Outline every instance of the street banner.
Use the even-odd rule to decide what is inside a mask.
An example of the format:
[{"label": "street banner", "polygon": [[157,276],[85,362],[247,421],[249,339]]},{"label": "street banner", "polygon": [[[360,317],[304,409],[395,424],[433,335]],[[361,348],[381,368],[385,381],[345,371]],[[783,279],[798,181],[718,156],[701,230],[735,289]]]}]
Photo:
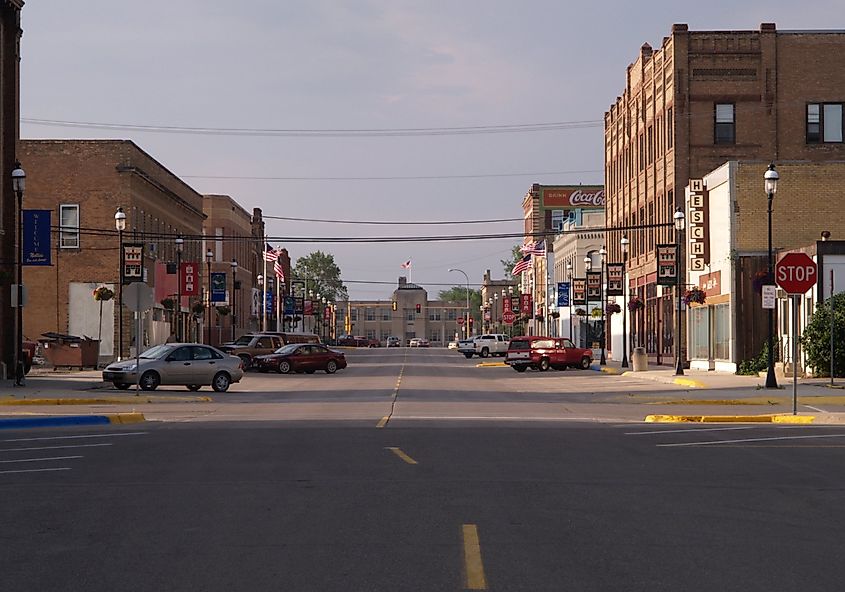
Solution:
[{"label": "street banner", "polygon": [[180,280],[182,296],[194,296],[198,294],[199,282],[199,265],[195,262],[182,262],[180,270],[181,277]]},{"label": "street banner", "polygon": [[624,263],[606,263],[607,277],[607,283],[606,292],[607,296],[623,296],[623,281]]},{"label": "street banner", "polygon": [[293,315],[295,312],[295,298],[292,296],[284,296],[284,305],[283,314],[288,315]]},{"label": "street banner", "polygon": [[520,295],[512,295],[508,297],[511,299],[511,311],[518,314],[521,310]]},{"label": "street banner", "polygon": [[299,315],[303,315],[304,307],[304,297],[295,297],[295,303],[294,314]]},{"label": "street banner", "polygon": [[589,271],[586,273],[587,279],[587,300],[598,302],[602,299],[601,291],[602,287],[602,271]]},{"label": "street banner", "polygon": [[575,306],[585,306],[587,303],[586,295],[587,295],[586,278],[572,278],[572,304]]},{"label": "street banner", "polygon": [[274,310],[273,290],[268,286],[266,293],[265,308],[267,314],[273,314]]},{"label": "street banner", "polygon": [[508,297],[503,297],[502,302],[503,309],[503,313],[506,312],[512,312],[512,303],[510,298]]},{"label": "street banner", "polygon": [[570,282],[557,282],[557,307],[568,307],[570,303]]},{"label": "street banner", "polygon": [[51,236],[50,231],[52,210],[23,210],[23,242],[22,263],[26,266],[51,266]]},{"label": "street banner", "polygon": [[250,310],[250,315],[254,316],[258,316],[261,311],[261,302],[262,290],[257,288],[252,288],[252,294]]},{"label": "street banner", "polygon": [[313,315],[313,304],[311,300],[304,300],[303,313],[305,315]]},{"label": "street banner", "polygon": [[678,245],[674,244],[660,244],[656,246],[657,254],[656,253],[657,264],[657,285],[672,286],[676,285],[678,277]]},{"label": "street banner", "polygon": [[520,312],[524,315],[531,315],[533,306],[532,297],[530,293],[520,294]]},{"label": "street banner", "polygon": [[211,294],[211,302],[226,302],[226,287],[227,283],[226,276],[226,272],[212,272],[210,278]]},{"label": "street banner", "polygon": [[122,258],[123,262],[122,268],[123,284],[129,284],[143,281],[143,259],[144,243],[126,243],[122,245],[123,254]]}]

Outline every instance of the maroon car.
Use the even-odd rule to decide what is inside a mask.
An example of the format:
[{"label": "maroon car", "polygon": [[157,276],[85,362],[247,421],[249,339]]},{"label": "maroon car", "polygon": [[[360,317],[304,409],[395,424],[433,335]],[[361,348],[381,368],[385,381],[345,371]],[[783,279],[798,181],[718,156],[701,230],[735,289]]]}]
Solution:
[{"label": "maroon car", "polygon": [[563,370],[568,367],[575,367],[583,369],[589,369],[592,361],[592,350],[576,347],[569,339],[538,336],[522,336],[511,338],[505,361],[509,365],[518,372],[523,372],[530,367],[544,372],[550,368]]},{"label": "maroon car", "polygon": [[341,352],[332,350],[321,344],[289,344],[278,349],[272,354],[258,356],[254,357],[254,366],[261,372],[275,371],[284,374],[292,372],[313,374],[317,370],[322,370],[330,374],[347,367],[345,355]]}]

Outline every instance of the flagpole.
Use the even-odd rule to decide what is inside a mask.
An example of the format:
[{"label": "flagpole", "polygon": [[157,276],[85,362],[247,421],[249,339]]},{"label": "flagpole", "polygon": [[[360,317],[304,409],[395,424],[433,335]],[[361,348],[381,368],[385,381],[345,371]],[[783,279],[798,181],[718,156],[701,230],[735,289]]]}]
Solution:
[{"label": "flagpole", "polygon": [[266,237],[262,233],[262,249],[263,271],[263,276],[264,280],[262,284],[262,303],[261,301],[262,317],[261,330],[266,332],[267,328],[266,301],[267,303],[267,286],[269,282],[269,279],[267,275],[267,262],[266,258],[267,248]]},{"label": "flagpole", "polygon": [[276,290],[277,294],[276,303],[276,331],[281,331],[281,317],[282,301],[280,283],[280,278],[274,273],[276,280]]}]

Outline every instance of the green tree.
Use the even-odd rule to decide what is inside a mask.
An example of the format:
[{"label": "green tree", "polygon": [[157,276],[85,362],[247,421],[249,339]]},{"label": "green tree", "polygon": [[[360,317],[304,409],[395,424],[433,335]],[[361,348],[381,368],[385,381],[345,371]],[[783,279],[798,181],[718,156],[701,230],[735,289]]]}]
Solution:
[{"label": "green tree", "polygon": [[504,270],[505,278],[510,277],[514,266],[525,256],[520,250],[522,246],[521,244],[516,244],[512,249],[510,258],[500,260]]},{"label": "green tree", "polygon": [[[453,303],[457,306],[464,308],[466,307],[466,301],[467,291],[466,286],[455,286],[447,290],[440,291],[438,296],[441,301]],[[481,300],[481,294],[480,290],[470,288],[469,293],[470,313],[477,323],[479,319]]]},{"label": "green tree", "polygon": [[348,299],[348,292],[341,279],[341,271],[334,259],[333,255],[319,251],[315,251],[306,256],[297,259],[292,272],[294,281],[302,281],[307,280],[307,289],[323,296],[332,301],[344,300]]},{"label": "green tree", "polygon": [[833,303],[834,359],[834,376],[845,376],[845,293],[840,293],[817,306],[808,325],[805,329],[800,339],[800,344],[807,356],[808,365],[813,368],[815,374],[821,376],[829,376],[830,370],[831,300]]}]

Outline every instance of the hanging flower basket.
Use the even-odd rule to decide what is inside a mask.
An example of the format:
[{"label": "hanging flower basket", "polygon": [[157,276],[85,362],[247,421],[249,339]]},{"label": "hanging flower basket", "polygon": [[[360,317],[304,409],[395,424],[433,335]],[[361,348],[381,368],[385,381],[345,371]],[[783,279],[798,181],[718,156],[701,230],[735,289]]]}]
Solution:
[{"label": "hanging flower basket", "polygon": [[552,318],[557,319],[560,317],[560,313],[557,311],[553,311],[555,312],[551,312],[550,315]]},{"label": "hanging flower basket", "polygon": [[683,299],[686,305],[695,304],[705,304],[706,300],[706,295],[704,291],[697,287],[693,287],[686,291],[683,297]]},{"label": "hanging flower basket", "polygon": [[218,306],[216,307],[217,313],[221,316],[226,316],[230,314],[231,310],[229,306],[227,305],[221,305],[223,306]]},{"label": "hanging flower basket", "polygon": [[171,298],[167,297],[169,298],[165,298],[161,301],[161,305],[167,310],[172,311],[175,309],[176,305],[175,299]]},{"label": "hanging flower basket", "polygon": [[627,305],[630,312],[636,312],[641,310],[645,308],[645,305],[641,298],[635,296],[630,299]]},{"label": "hanging flower basket", "polygon": [[621,307],[618,303],[609,303],[606,307],[606,313],[607,315],[611,315],[622,312]]},{"label": "hanging flower basket", "polygon": [[595,308],[591,310],[590,316],[594,318],[601,318],[602,316],[602,312],[600,308]]},{"label": "hanging flower basket", "polygon": [[587,313],[585,309],[581,308],[578,308],[574,310],[576,316],[586,316]]},{"label": "hanging flower basket", "polygon": [[762,287],[765,285],[775,285],[774,278],[766,270],[762,270],[757,272],[754,276],[752,280],[752,284],[753,288],[756,293],[762,293]]},{"label": "hanging flower basket", "polygon": [[114,298],[115,294],[113,290],[105,286],[101,286],[93,290],[93,296],[95,301],[108,301]]},{"label": "hanging flower basket", "polygon": [[205,305],[201,302],[198,301],[193,304],[191,308],[192,313],[196,316],[200,316],[204,313],[205,309]]},{"label": "hanging flower basket", "polygon": [[539,322],[543,322],[544,320],[544,319],[543,315],[535,315],[535,320]]}]

